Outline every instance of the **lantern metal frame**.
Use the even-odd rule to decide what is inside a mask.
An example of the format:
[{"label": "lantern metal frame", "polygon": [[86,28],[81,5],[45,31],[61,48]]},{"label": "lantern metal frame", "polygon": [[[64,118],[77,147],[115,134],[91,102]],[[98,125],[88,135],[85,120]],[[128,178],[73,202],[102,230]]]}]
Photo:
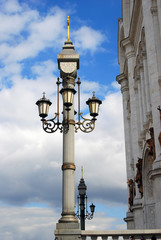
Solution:
[{"label": "lantern metal frame", "polygon": [[[63,83],[59,81],[59,78],[57,78],[57,83],[56,81],[57,87],[57,111],[55,114],[54,118],[46,120],[45,117],[42,117],[41,122],[42,120],[42,126],[45,132],[49,133],[53,133],[57,131],[58,130],[60,130],[61,134],[63,132],[67,132],[69,128],[69,124],[71,124],[75,125],[75,130],[76,134],[79,128],[83,133],[89,133],[93,131],[95,127],[95,123],[96,119],[95,116],[99,115],[98,114],[92,117],[92,119],[90,119],[83,117],[83,113],[80,110],[80,86],[81,82],[79,77],[77,82],[76,82],[78,86],[78,120],[77,122],[73,121],[72,124],[69,118],[69,114],[70,108],[72,105],[72,103],[68,104],[64,103],[65,108],[64,109],[66,112],[67,110],[67,119],[64,121],[60,122],[59,119],[59,114],[60,116],[59,109],[59,93],[63,95],[64,90],[71,91],[75,96],[76,90],[68,87],[67,89],[66,87],[62,88],[59,92],[59,86]],[[99,104],[103,103],[98,98],[97,101],[99,101]],[[36,102],[37,106],[38,104],[38,103],[41,99]],[[89,99],[86,103],[89,101],[91,101],[91,99]],[[50,106],[51,104],[50,100],[48,100],[50,102]]]}]

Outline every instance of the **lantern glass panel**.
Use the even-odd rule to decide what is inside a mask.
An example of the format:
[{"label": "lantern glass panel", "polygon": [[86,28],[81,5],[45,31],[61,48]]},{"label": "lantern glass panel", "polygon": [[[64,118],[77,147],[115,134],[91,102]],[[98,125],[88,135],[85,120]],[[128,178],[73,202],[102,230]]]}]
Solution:
[{"label": "lantern glass panel", "polygon": [[38,107],[39,109],[39,116],[44,118],[48,116],[49,108],[49,104],[46,102],[40,102]]},{"label": "lantern glass panel", "polygon": [[95,117],[96,116],[98,115],[99,109],[99,103],[95,101],[92,101],[89,103],[90,115]]},{"label": "lantern glass panel", "polygon": [[73,96],[74,96],[73,92],[69,90],[65,90],[63,93],[63,95],[64,105],[68,107],[71,106],[72,106],[73,102]]},{"label": "lantern glass panel", "polygon": [[68,89],[66,90],[64,90],[63,93],[63,97],[64,105],[67,107],[69,107],[73,105],[73,100],[74,96],[73,91],[72,91]]}]

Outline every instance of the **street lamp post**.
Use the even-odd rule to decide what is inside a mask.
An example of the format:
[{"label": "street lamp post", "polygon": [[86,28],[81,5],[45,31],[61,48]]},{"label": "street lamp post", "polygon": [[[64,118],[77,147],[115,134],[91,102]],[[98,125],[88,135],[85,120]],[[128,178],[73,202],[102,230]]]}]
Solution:
[{"label": "street lamp post", "polygon": [[[79,55],[75,52],[74,46],[72,42],[69,38],[69,16],[67,20],[68,26],[68,41],[65,41],[62,51],[57,56],[58,64],[58,68],[60,71],[61,83],[58,77],[57,84],[57,111],[53,119],[45,120],[48,115],[49,107],[52,103],[46,98],[44,93],[42,98],[35,103],[38,105],[39,115],[41,117],[42,125],[43,129],[48,133],[53,133],[58,130],[63,133],[63,159],[62,170],[63,174],[62,189],[62,216],[59,221],[56,231],[55,235],[59,237],[61,235],[62,239],[64,238],[64,231],[62,236],[60,232],[61,230],[73,228],[78,228],[78,220],[75,216],[75,183],[74,174],[76,167],[75,168],[74,151],[74,132],[78,132],[78,129],[86,133],[92,132],[95,126],[96,117],[99,111],[99,106],[102,102],[93,94],[93,97],[86,102],[89,106],[90,114],[92,117],[92,119],[88,119],[84,118],[80,110],[80,77],[76,82],[77,74],[77,69],[79,69]],[[76,92],[75,88],[75,84],[79,85],[78,86],[78,121],[75,121],[74,96]],[[59,92],[63,98],[63,120],[64,121],[60,122],[59,117]],[[62,83],[62,89],[60,90],[58,89]]]},{"label": "street lamp post", "polygon": [[84,180],[83,175],[83,166],[82,168],[82,172],[80,182],[78,186],[79,196],[78,194],[77,201],[77,212],[76,216],[80,219],[81,229],[81,230],[85,230],[85,221],[86,219],[91,220],[93,217],[95,209],[95,205],[93,203],[90,205],[90,209],[91,213],[89,213],[87,207],[88,209],[87,204],[87,197],[86,193],[87,187]]}]

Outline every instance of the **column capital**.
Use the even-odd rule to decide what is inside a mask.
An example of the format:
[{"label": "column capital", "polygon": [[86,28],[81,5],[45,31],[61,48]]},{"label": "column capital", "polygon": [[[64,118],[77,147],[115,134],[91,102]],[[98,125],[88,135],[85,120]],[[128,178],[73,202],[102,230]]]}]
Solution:
[{"label": "column capital", "polygon": [[121,91],[122,93],[126,91],[129,91],[128,80],[124,73],[122,73],[116,77],[116,81],[121,85]]},{"label": "column capital", "polygon": [[126,75],[123,73],[120,74],[116,76],[116,80],[121,86],[122,82],[123,81],[128,81]]},{"label": "column capital", "polygon": [[121,42],[122,46],[125,48],[125,52],[127,59],[132,58],[130,57],[135,57],[134,46],[130,38],[131,37],[126,37],[128,38],[124,38]]}]

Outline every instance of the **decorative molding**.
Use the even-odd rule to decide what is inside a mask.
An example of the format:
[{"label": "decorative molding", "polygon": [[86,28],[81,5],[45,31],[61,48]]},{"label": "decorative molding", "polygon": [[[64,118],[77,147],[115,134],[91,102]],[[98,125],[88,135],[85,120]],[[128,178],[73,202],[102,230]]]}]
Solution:
[{"label": "decorative molding", "polygon": [[124,38],[121,42],[120,44],[125,48],[125,54],[127,59],[129,59],[133,57],[135,57],[134,47],[132,42],[130,38],[128,37],[126,38]]},{"label": "decorative molding", "polygon": [[128,37],[123,39],[122,39],[120,43],[123,47],[125,47],[129,45],[132,45],[132,42],[130,38]]},{"label": "decorative molding", "polygon": [[75,216],[75,212],[67,212],[63,211],[61,215],[64,216],[68,215],[72,215]]},{"label": "decorative molding", "polygon": [[156,178],[157,177],[161,177],[161,168],[153,170],[149,173],[149,178],[152,179]]},{"label": "decorative molding", "polygon": [[121,82],[124,81],[128,81],[127,78],[127,76],[123,73],[120,74],[116,76],[116,80],[121,86]]},{"label": "decorative molding", "polygon": [[64,163],[62,166],[62,171],[67,170],[74,170],[74,172],[76,168],[75,164],[71,163]]},{"label": "decorative molding", "polygon": [[60,62],[60,67],[61,71],[65,72],[63,73],[69,74],[77,70],[77,62]]},{"label": "decorative molding", "polygon": [[124,73],[121,74],[116,77],[116,81],[121,85],[121,91],[122,93],[126,91],[129,91],[128,81]]}]

